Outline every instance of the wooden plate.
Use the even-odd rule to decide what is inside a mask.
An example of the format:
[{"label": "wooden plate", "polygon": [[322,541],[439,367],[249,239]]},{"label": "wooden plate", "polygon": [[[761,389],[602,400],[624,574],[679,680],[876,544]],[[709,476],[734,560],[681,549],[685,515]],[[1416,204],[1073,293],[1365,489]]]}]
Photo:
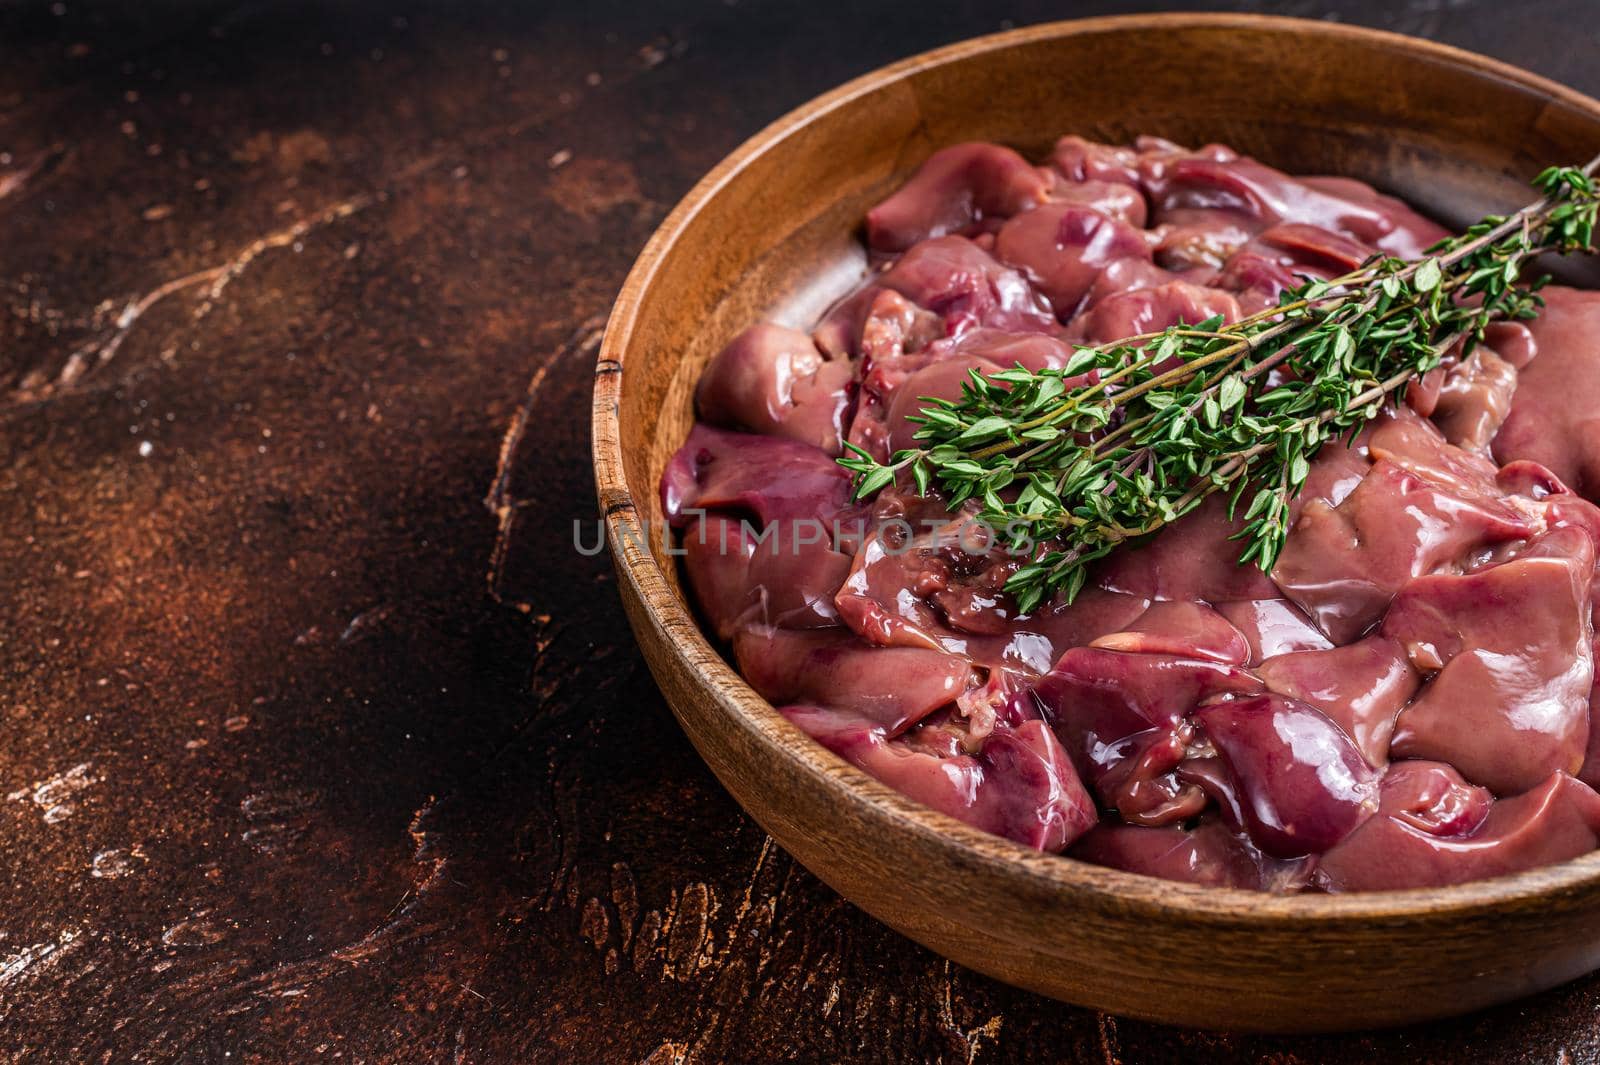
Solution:
[{"label": "wooden plate", "polygon": [[893,792],[816,745],[756,696],[705,638],[684,600],[663,541],[658,475],[690,429],[692,388],[707,359],[740,328],[764,316],[802,327],[861,275],[858,227],[865,210],[937,147],[972,138],[1005,142],[1037,157],[1067,131],[1114,142],[1145,132],[1192,144],[1218,140],[1295,173],[1341,173],[1370,181],[1452,224],[1524,202],[1527,179],[1548,163],[1584,162],[1600,147],[1600,103],[1493,60],[1410,38],[1325,23],[1261,17],[1167,14],[1058,23],[972,40],[886,67],[827,94],[775,122],[723,161],[677,207],[646,247],[620,293],[599,354],[593,412],[595,475],[627,613],[653,672],[688,736],[730,792],[783,847],[845,897],[918,942],[972,969],[1070,1002],[1168,1023],[1280,1031],[1319,1031],[1389,1025],[1459,1013],[1540,990],[1600,967],[1600,853],[1550,868],[1446,889],[1345,896],[1274,896],[1177,884],[1036,853],[964,826]]}]

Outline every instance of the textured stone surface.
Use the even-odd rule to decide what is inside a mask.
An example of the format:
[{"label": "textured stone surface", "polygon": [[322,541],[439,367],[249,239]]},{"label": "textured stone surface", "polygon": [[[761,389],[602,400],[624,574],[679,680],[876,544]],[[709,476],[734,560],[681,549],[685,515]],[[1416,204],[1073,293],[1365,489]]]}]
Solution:
[{"label": "textured stone surface", "polygon": [[[769,844],[710,778],[674,725],[632,646],[605,560],[572,553],[572,522],[593,520],[586,421],[591,358],[611,296],[650,230],[700,173],[769,119],[843,79],[917,50],[1014,23],[1132,6],[1030,2],[900,5],[594,1],[480,5],[33,4],[0,8],[0,537],[0,1054],[14,1061],[937,1061],[1590,1062],[1600,1060],[1600,978],[1456,1023],[1357,1038],[1265,1039],[1175,1032],[1062,1007],[958,970],[859,915]],[[1487,0],[1371,0],[1337,6],[1342,17],[1480,49],[1596,92],[1599,37],[1588,2],[1545,2],[1512,14]],[[1328,5],[1298,2],[1254,7],[1319,16]]]}]

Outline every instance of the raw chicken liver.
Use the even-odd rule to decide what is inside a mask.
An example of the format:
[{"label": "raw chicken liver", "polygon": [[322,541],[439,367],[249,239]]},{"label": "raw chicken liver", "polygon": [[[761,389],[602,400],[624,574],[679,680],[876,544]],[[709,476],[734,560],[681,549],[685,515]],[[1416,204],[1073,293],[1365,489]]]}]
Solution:
[{"label": "raw chicken liver", "polygon": [[1121,148],[1067,136],[1041,166],[1000,145],[960,144],[940,151],[865,219],[872,270],[809,334],[760,322],[738,335],[705,369],[696,396],[700,422],[663,474],[662,498],[697,606],[753,687],[823,746],[905,794],[966,823],[1030,847],[1157,877],[1265,891],[1354,891],[1450,884],[1572,858],[1600,843],[1600,734],[1594,685],[1596,541],[1600,531],[1600,294],[1548,287],[1546,313],[1531,324],[1498,324],[1472,354],[1453,353],[1351,441],[1327,445],[1292,508],[1290,538],[1271,575],[1237,563],[1236,525],[1218,501],[1103,561],[1075,602],[1020,612],[1003,587],[1019,564],[972,516],[902,482],[857,505],[836,459],[847,441],[880,458],[913,443],[925,397],[957,397],[973,373],[1065,366],[1075,345],[1265,309],[1305,278],[1337,277],[1376,253],[1414,257],[1445,232],[1401,203],[1346,178],[1294,178],[1216,144],[1193,150],[1148,137]]}]

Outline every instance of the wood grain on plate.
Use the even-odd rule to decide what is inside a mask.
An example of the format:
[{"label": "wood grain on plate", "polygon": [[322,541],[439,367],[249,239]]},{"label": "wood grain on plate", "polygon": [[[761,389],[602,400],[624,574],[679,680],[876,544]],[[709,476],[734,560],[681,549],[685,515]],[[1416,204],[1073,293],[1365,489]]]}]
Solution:
[{"label": "wood grain on plate", "polygon": [[[959,44],[869,74],[787,115],[737,150],[688,195],[651,240],[625,284],[600,349],[594,404],[597,483],[629,616],[654,673],[690,738],[732,794],[785,849],[847,898],[914,939],[971,968],[1071,1002],[1160,1021],[1218,1028],[1312,1031],[1396,1024],[1454,1014],[1540,990],[1600,966],[1600,854],[1506,878],[1435,890],[1344,896],[1271,896],[1158,881],[1031,851],[976,831],[903,798],[814,744],[751,691],[704,639],[676,586],[655,485],[692,421],[691,389],[707,359],[740,328],[766,313],[798,325],[858,274],[857,219],[934,149],[963,140],[1002,141],[1039,157],[1061,130],[1119,143],[1143,132],[1190,144],[1220,141],[1295,173],[1338,173],[1374,182],[1442,218],[1459,219],[1523,202],[1528,178],[1553,161],[1588,160],[1600,145],[1600,102],[1489,60],[1393,35],[1316,23],[1243,16],[1153,15],[1049,24]],[[1369,71],[1388,70],[1384,91],[1374,93]]]}]

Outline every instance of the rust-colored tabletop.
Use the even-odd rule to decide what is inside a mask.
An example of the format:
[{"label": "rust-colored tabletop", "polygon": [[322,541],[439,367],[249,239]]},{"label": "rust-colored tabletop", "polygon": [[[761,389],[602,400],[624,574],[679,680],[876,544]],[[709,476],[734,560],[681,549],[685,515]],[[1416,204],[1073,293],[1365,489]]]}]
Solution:
[{"label": "rust-colored tabletop", "polygon": [[[985,0],[874,5],[846,0],[573,0],[477,5],[66,2],[0,6],[0,874],[0,1055],[49,1062],[754,1062],[759,1061],[1600,1062],[1600,977],[1459,1022],[1350,1038],[1280,1039],[1178,1032],[1062,1006],[969,974],[876,925],[796,866],[722,793],[675,726],[629,637],[606,558],[575,551],[596,541],[586,422],[591,363],[606,310],[633,256],[679,194],[747,134],[815,93],[899,56],[1010,24],[1138,6]],[[1376,0],[1332,6],[1307,1],[1249,7],[1336,17],[1441,38],[1600,92],[1593,0]]]}]

